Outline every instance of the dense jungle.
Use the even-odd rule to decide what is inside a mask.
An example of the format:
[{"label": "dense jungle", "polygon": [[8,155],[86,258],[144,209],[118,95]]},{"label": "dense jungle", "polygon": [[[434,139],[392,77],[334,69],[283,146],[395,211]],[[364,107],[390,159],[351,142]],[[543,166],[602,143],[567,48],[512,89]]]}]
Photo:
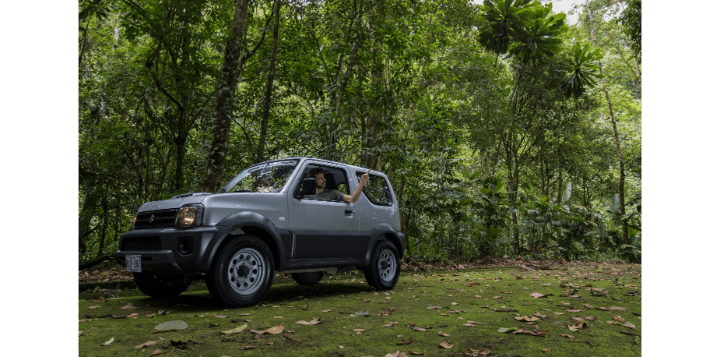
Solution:
[{"label": "dense jungle", "polygon": [[214,192],[249,165],[276,158],[306,156],[350,163],[387,173],[401,209],[402,232],[409,238],[409,251],[404,263],[423,264],[473,261],[487,257],[641,262],[642,217],[641,152],[641,0],[585,0],[570,11],[579,17],[573,25],[547,1],[511,0],[325,0],[83,0],[79,2],[78,55],[79,265],[81,270],[110,260],[140,204],[188,192]]}]

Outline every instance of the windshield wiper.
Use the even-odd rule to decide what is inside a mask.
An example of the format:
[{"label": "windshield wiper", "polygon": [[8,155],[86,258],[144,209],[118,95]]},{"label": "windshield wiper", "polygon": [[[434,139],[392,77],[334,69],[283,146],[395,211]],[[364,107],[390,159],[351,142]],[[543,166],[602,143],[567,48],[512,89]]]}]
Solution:
[{"label": "windshield wiper", "polygon": [[237,190],[232,192],[255,192],[257,191],[248,190],[241,189]]}]

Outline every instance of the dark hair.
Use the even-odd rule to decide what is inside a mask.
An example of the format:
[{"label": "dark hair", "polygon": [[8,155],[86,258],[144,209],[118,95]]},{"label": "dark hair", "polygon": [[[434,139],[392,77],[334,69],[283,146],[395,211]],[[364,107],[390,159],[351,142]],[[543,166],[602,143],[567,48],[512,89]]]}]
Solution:
[{"label": "dark hair", "polygon": [[319,174],[324,174],[323,170],[320,168],[315,168],[310,171],[311,176],[315,177],[316,176]]}]

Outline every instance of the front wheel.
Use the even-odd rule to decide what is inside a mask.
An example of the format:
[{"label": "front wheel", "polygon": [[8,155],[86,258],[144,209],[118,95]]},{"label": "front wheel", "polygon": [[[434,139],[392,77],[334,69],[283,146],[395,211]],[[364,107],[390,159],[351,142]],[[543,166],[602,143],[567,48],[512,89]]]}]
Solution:
[{"label": "front wheel", "polygon": [[255,236],[247,235],[234,239],[226,245],[218,255],[208,276],[208,286],[212,295],[231,307],[244,307],[254,305],[263,299],[269,291],[275,274],[274,261],[271,251],[263,241]]},{"label": "front wheel", "polygon": [[370,265],[362,268],[365,278],[369,285],[381,290],[387,290],[391,289],[396,285],[400,271],[398,261],[398,253],[394,244],[386,240],[380,240],[376,246],[371,260]]},{"label": "front wheel", "polygon": [[174,298],[186,290],[192,282],[190,280],[185,281],[185,275],[173,275],[149,272],[134,272],[133,275],[136,286],[145,294],[154,298],[164,299],[165,298]]}]

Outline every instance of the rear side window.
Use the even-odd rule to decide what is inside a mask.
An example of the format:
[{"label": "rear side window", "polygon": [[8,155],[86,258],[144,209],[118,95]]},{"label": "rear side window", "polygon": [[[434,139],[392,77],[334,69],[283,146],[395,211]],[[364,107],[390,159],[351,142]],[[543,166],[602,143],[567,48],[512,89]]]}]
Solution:
[{"label": "rear side window", "polygon": [[[376,175],[370,174],[370,178],[363,188],[363,191],[370,201],[372,203],[376,205],[387,206],[393,206],[393,201],[392,194],[389,185],[384,177]],[[365,172],[361,171],[356,171],[356,175],[358,182]]]}]

